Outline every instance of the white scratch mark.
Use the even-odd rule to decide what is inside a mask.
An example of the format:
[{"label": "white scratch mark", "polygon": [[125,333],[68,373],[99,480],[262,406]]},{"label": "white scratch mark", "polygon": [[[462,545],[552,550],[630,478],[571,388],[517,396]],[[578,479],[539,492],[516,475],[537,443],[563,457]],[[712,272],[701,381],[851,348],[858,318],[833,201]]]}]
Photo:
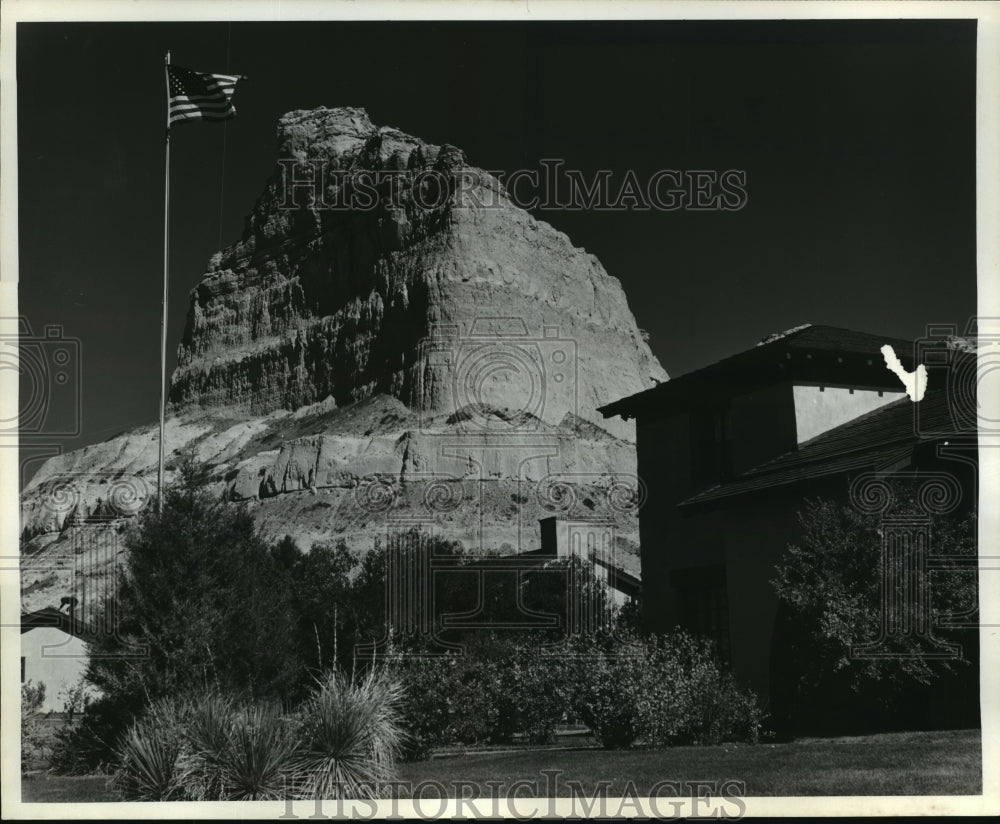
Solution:
[{"label": "white scratch mark", "polygon": [[895,353],[892,345],[883,345],[881,349],[887,368],[897,376],[903,384],[906,393],[913,402],[918,402],[922,400],[926,391],[927,379],[926,365],[920,364],[912,374],[904,368]]}]

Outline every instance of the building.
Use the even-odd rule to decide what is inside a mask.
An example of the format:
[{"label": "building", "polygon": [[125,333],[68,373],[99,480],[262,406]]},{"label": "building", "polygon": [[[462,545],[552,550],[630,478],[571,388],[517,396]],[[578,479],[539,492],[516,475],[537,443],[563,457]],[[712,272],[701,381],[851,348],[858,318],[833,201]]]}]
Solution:
[{"label": "building", "polygon": [[[540,632],[551,642],[584,635],[610,627],[616,610],[641,598],[641,580],[627,570],[617,553],[615,522],[601,519],[568,519],[554,516],[540,519],[541,546],[518,553],[469,558],[439,549],[429,534],[415,529],[398,533],[386,544],[386,625],[393,635],[422,636],[428,644],[455,649],[454,641],[486,631]],[[531,607],[525,602],[526,590],[559,596]],[[590,580],[599,582],[601,595],[595,599]],[[579,578],[574,576],[574,569],[583,571]],[[365,657],[374,649],[367,646]],[[576,566],[571,559],[585,563]]]},{"label": "building", "polygon": [[[715,639],[738,679],[754,688],[774,712],[783,712],[790,662],[782,658],[782,622],[773,586],[774,568],[787,546],[801,536],[798,514],[806,497],[826,497],[848,503],[851,485],[867,473],[942,472],[958,479],[963,506],[974,507],[977,468],[975,430],[959,420],[953,389],[930,357],[928,389],[923,401],[913,404],[903,391],[900,379],[887,368],[880,348],[890,344],[906,370],[914,370],[914,343],[824,326],[806,325],[766,339],[754,348],[601,408],[603,415],[636,419],[638,470],[649,494],[640,515],[640,529],[644,626],[663,633],[678,625]],[[976,358],[940,341],[926,348],[948,358]]]},{"label": "building", "polygon": [[69,692],[80,684],[87,667],[88,653],[86,638],[87,634],[81,622],[75,619],[71,614],[52,607],[47,607],[35,612],[21,614],[21,684],[31,681],[35,686],[44,683],[46,691],[40,712],[62,712]]}]

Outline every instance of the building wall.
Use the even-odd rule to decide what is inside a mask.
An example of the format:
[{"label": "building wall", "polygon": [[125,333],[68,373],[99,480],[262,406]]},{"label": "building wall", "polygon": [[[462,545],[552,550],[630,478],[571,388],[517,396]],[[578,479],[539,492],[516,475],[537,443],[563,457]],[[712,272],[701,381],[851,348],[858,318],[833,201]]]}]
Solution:
[{"label": "building wall", "polygon": [[38,627],[21,634],[21,654],[23,661],[23,681],[31,680],[34,684],[45,683],[46,693],[41,711],[63,711],[67,691],[78,685],[86,669],[87,663],[87,646],[82,640],[55,627]]},{"label": "building wall", "polygon": [[787,547],[801,535],[798,514],[806,495],[846,496],[847,480],[842,476],[807,484],[794,484],[701,506],[678,508],[678,504],[704,489],[797,448],[803,441],[898,399],[902,393],[825,385],[794,384],[790,381],[762,388],[714,405],[694,403],[689,411],[659,417],[648,411],[637,420],[638,470],[649,495],[640,516],[644,624],[649,630],[665,632],[678,625],[691,627],[691,611],[706,601],[716,602],[716,587],[724,587],[727,631],[720,634],[737,677],[767,699],[771,690],[772,647],[778,604],[771,582],[775,566]]},{"label": "building wall", "polygon": [[676,607],[668,575],[674,561],[673,555],[678,545],[680,514],[675,505],[692,486],[692,471],[690,420],[686,413],[663,418],[644,416],[637,420],[637,471],[646,487],[647,496],[639,517],[640,547],[643,589],[643,622],[650,631],[665,632],[676,623]]},{"label": "building wall", "polygon": [[677,593],[669,575],[676,570],[724,564],[726,559],[725,524],[712,512],[687,513],[676,506],[696,492],[721,482],[730,472],[739,472],[795,447],[795,418],[789,382],[736,397],[724,405],[704,407],[663,417],[644,415],[637,420],[637,469],[647,489],[647,502],[640,514],[640,535],[645,625],[652,631],[668,631],[682,621],[678,610]]},{"label": "building wall", "polygon": [[723,526],[728,602],[733,671],[740,680],[751,687],[765,700],[770,700],[772,691],[771,674],[773,661],[775,625],[779,602],[771,582],[775,576],[775,569],[788,546],[799,541],[802,533],[798,517],[806,497],[823,497],[846,498],[847,480],[843,475],[807,484],[789,484],[749,496],[734,498],[714,513]]},{"label": "building wall", "polygon": [[792,387],[797,444],[801,444],[851,420],[895,401],[905,396],[905,392],[896,392],[840,386],[813,384],[797,384]]},{"label": "building wall", "polygon": [[781,383],[733,398],[730,402],[728,411],[730,459],[732,474],[740,474],[768,460],[794,449],[796,445],[796,422],[791,383]]},{"label": "building wall", "polygon": [[714,586],[724,586],[727,630],[718,641],[726,647],[736,676],[767,700],[771,686],[772,647],[778,603],[771,582],[776,564],[788,545],[800,536],[798,514],[806,495],[846,496],[846,478],[839,477],[804,485],[794,484],[698,507],[678,507],[679,503],[725,479],[726,472],[738,474],[796,448],[803,434],[830,428],[896,399],[897,393],[827,387],[796,385],[786,382],[732,398],[724,406],[706,407],[662,417],[645,414],[637,420],[638,470],[647,487],[648,497],[640,516],[644,624],[652,631],[666,632],[678,625],[691,627],[691,609],[703,600],[715,600]]}]

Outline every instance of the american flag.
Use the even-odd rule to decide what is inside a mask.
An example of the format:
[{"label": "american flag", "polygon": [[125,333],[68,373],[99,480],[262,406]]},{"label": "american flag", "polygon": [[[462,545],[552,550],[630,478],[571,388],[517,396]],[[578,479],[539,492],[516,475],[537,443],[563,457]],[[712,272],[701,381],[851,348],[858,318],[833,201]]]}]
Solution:
[{"label": "american flag", "polygon": [[231,100],[238,80],[243,79],[239,76],[200,73],[174,65],[167,65],[169,92],[169,124],[179,121],[199,119],[214,120],[224,120],[236,116],[236,110]]}]

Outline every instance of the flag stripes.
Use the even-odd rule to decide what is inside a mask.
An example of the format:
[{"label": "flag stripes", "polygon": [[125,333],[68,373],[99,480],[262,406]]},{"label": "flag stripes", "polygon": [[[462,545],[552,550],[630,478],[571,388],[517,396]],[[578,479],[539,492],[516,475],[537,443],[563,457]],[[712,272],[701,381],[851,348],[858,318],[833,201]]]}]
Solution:
[{"label": "flag stripes", "polygon": [[167,65],[169,93],[169,125],[180,121],[197,119],[214,120],[224,120],[236,116],[236,110],[231,99],[240,76],[200,73],[174,65]]}]

